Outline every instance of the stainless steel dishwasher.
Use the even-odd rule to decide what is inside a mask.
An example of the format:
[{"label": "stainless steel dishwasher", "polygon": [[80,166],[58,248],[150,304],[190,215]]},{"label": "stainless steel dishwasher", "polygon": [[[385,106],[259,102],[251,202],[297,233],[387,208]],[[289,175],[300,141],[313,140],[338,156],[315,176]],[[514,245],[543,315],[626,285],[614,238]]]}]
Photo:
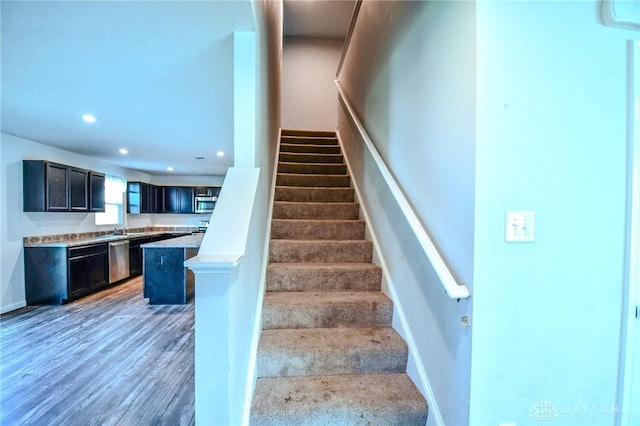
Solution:
[{"label": "stainless steel dishwasher", "polygon": [[109,242],[109,283],[111,284],[129,277],[130,273],[129,256],[129,243],[129,240]]}]

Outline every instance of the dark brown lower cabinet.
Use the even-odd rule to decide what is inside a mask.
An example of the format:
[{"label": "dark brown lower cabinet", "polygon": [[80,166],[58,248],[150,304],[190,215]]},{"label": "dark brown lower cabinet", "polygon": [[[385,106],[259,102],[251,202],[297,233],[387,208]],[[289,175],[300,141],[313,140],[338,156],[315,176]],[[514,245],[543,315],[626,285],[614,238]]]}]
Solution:
[{"label": "dark brown lower cabinet", "polygon": [[140,246],[144,244],[148,243],[152,241],[152,237],[141,237],[137,238],[131,238],[129,241],[129,254],[130,276],[131,277],[142,275],[143,267],[143,252]]},{"label": "dark brown lower cabinet", "polygon": [[63,304],[106,287],[108,283],[108,243],[101,243],[69,248],[65,247],[24,247],[26,305],[54,304],[56,305]]},{"label": "dark brown lower cabinet", "polygon": [[86,246],[68,249],[68,299],[73,299],[90,293],[108,285],[108,273],[109,269],[108,258],[108,244],[95,244],[97,245]]}]

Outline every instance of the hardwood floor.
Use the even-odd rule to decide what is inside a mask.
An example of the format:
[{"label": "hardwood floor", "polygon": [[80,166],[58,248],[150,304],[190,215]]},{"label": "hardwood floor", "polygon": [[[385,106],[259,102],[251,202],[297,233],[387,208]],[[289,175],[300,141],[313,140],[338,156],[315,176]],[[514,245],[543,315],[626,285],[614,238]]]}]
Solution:
[{"label": "hardwood floor", "polygon": [[64,306],[29,307],[0,316],[0,425],[194,425],[194,301],[186,305],[148,305],[147,299],[142,298],[142,279],[138,277],[112,288]]}]

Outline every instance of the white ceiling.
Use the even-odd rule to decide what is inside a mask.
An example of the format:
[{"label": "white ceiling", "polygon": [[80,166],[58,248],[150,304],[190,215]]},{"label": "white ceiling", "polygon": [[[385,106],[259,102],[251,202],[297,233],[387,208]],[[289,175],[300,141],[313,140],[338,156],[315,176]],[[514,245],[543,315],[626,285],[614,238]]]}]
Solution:
[{"label": "white ceiling", "polygon": [[349,28],[356,0],[284,0],[284,36],[297,36],[327,38],[338,39],[344,39]]},{"label": "white ceiling", "polygon": [[[166,167],[173,166],[177,175],[223,175],[233,163],[233,30],[254,30],[250,0],[212,1],[1,1],[1,126],[2,132],[73,152],[90,156],[154,175],[167,174]],[[292,35],[343,38],[350,21],[354,0],[331,1],[285,0],[285,33]],[[99,120],[94,124],[87,124],[80,119],[85,112],[95,114]],[[118,148],[128,148],[129,154],[125,156],[118,153]],[[226,152],[222,158],[216,156],[217,150]]]}]

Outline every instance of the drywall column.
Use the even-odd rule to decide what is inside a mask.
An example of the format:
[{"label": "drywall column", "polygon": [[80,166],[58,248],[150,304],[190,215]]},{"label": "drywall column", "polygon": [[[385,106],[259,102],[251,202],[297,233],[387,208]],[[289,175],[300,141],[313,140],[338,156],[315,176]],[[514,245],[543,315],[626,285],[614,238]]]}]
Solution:
[{"label": "drywall column", "polygon": [[264,211],[254,205],[260,169],[256,168],[230,168],[228,172],[208,229],[197,256],[185,261],[185,265],[195,273],[195,408],[196,424],[205,425],[241,424],[245,401],[245,388],[247,381],[247,349],[252,343],[253,333],[246,331],[238,317],[251,318],[249,326],[253,325],[253,316],[258,298],[262,295],[245,287],[257,280],[251,278],[262,265],[255,261],[255,246],[262,247],[262,238],[250,238],[253,212]]},{"label": "drywall column", "polygon": [[229,317],[229,288],[237,271],[236,267],[240,258],[233,258],[228,262],[212,258],[207,266],[203,261],[196,264],[192,260],[185,264],[195,273],[195,324],[195,416],[197,424],[229,424],[230,414],[229,394],[230,372],[229,342],[230,338]]},{"label": "drywall column", "polygon": [[255,65],[256,56],[255,47],[255,32],[249,32],[235,31],[234,36],[234,163],[235,167],[252,167],[256,165],[255,117],[256,109],[255,88],[256,84]]}]

